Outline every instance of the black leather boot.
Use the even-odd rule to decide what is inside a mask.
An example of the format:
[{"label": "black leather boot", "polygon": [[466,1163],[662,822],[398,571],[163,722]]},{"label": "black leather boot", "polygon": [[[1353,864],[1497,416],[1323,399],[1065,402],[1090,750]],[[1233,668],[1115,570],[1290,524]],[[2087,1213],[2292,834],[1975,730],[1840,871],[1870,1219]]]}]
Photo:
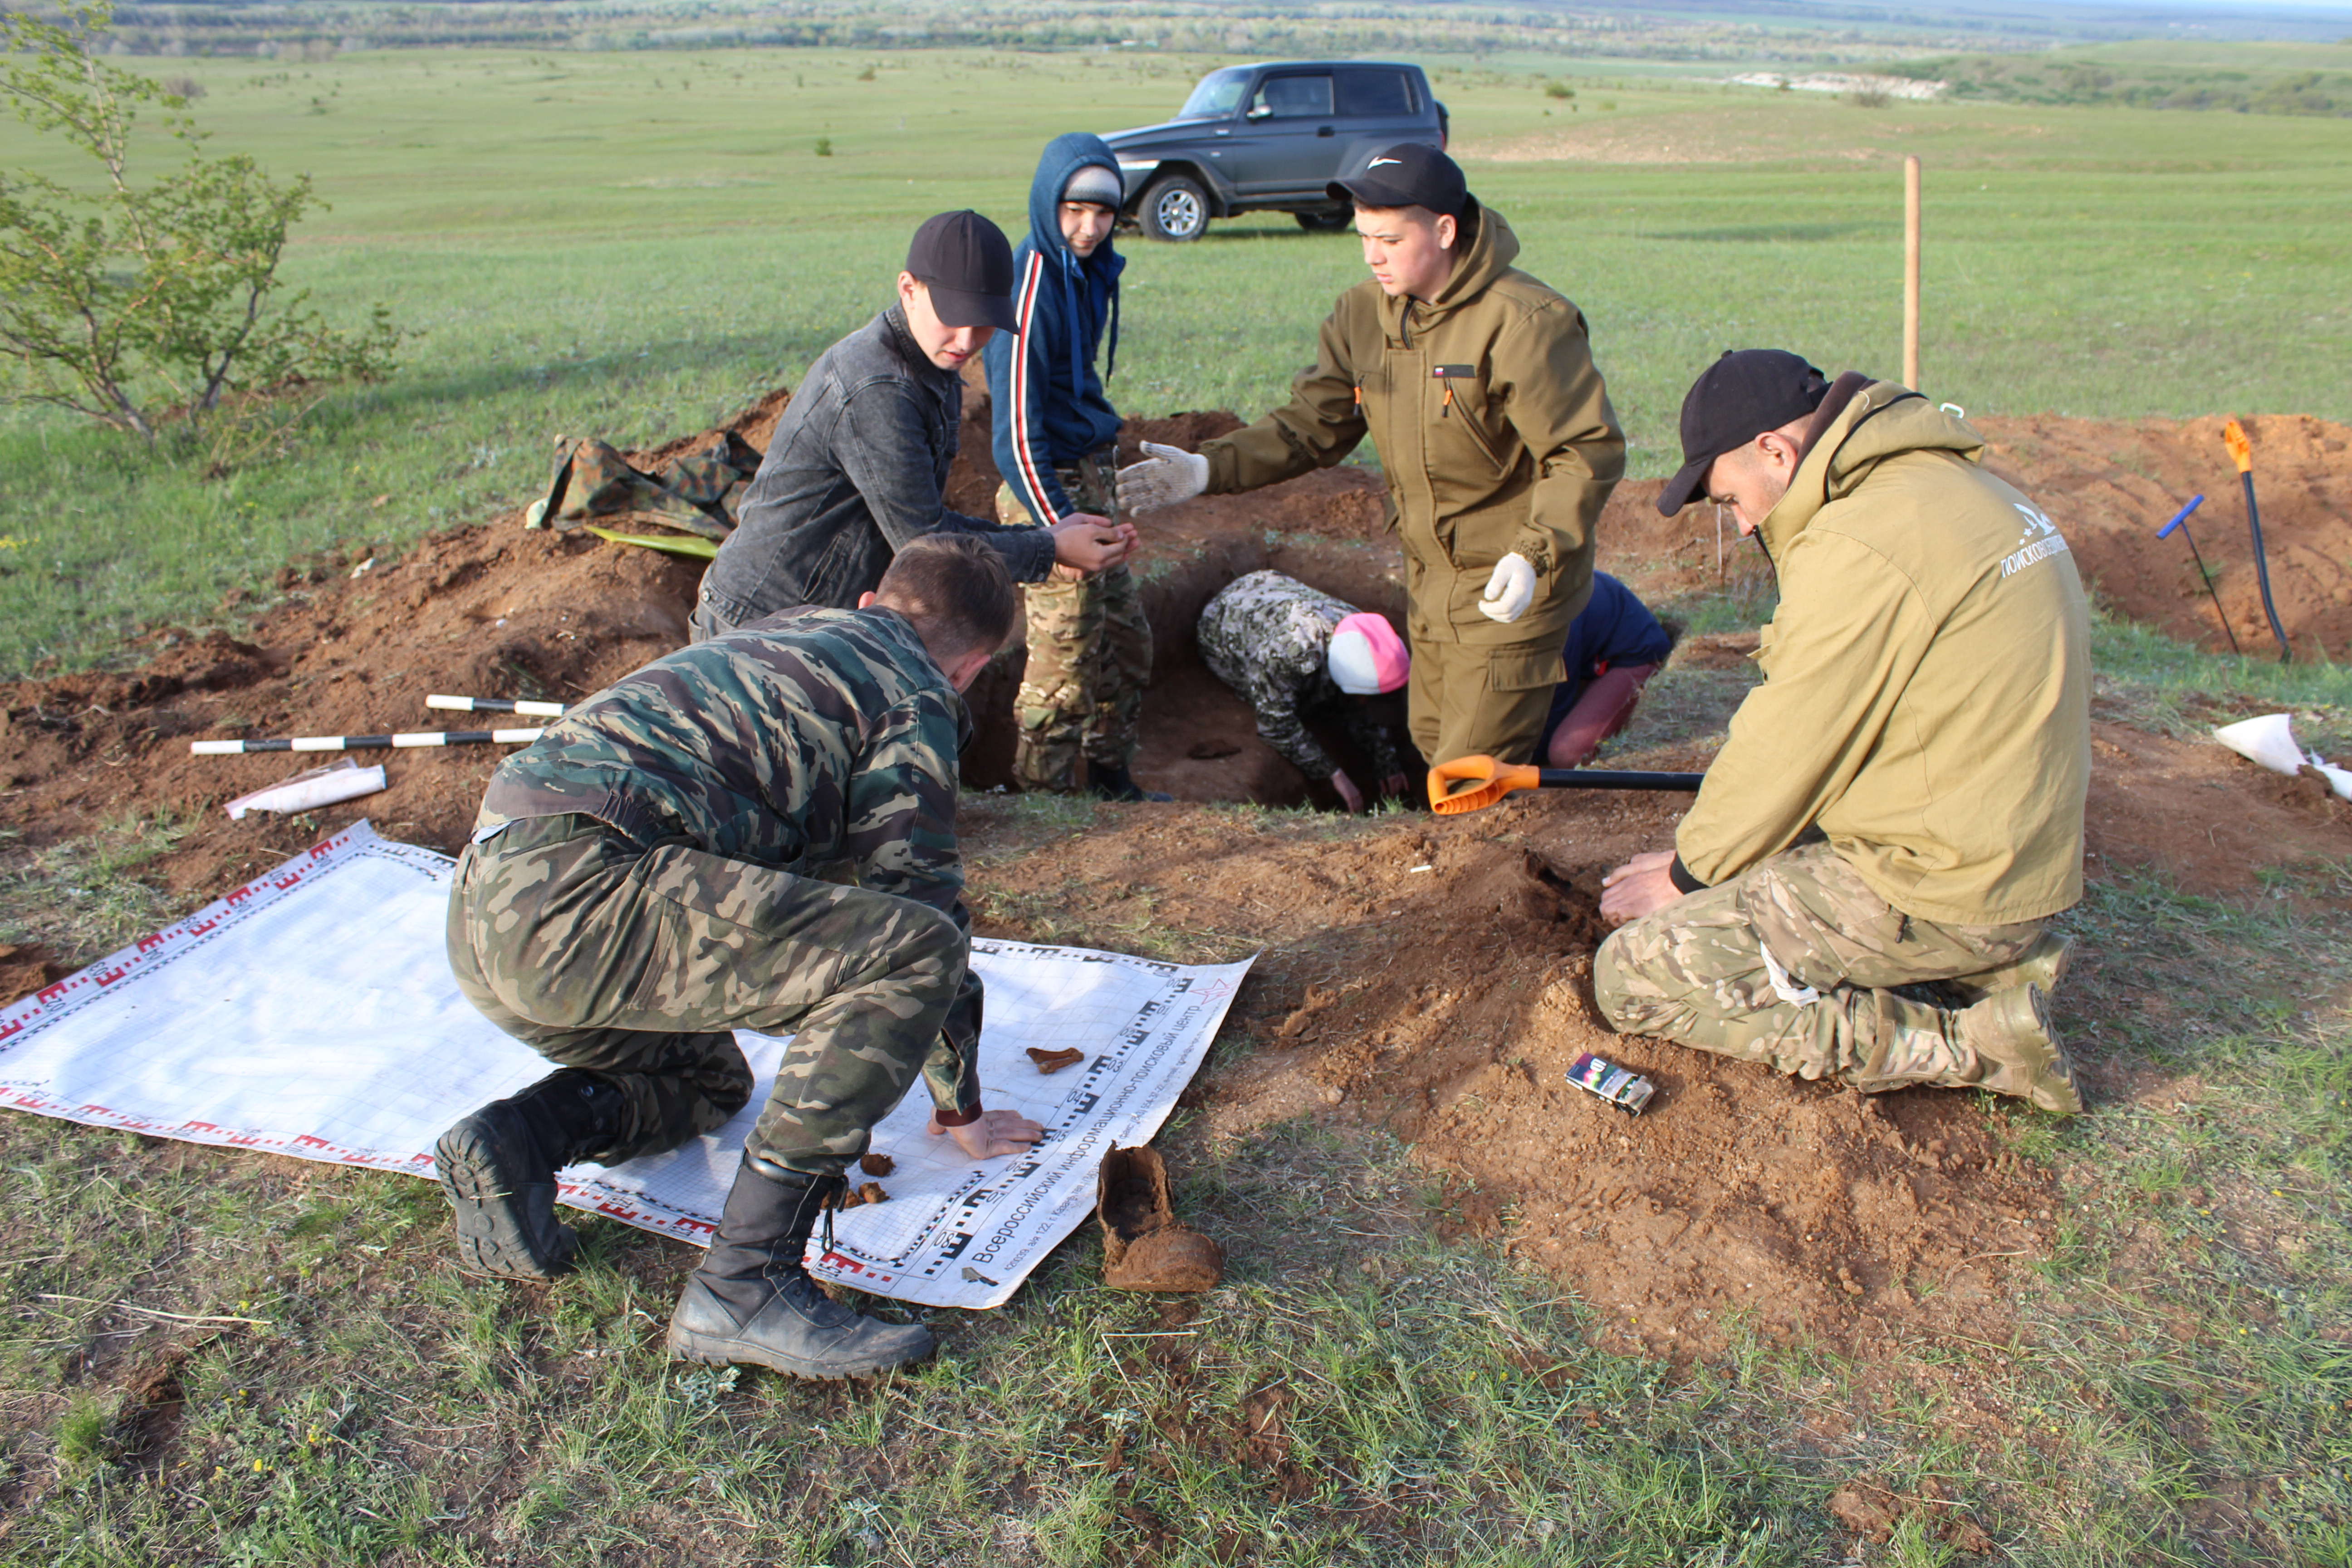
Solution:
[{"label": "black leather boot", "polygon": [[688,1280],[671,1320],[667,1344],[674,1357],[711,1363],[751,1363],[805,1379],[831,1380],[866,1374],[929,1357],[936,1344],[923,1325],[892,1325],[857,1313],[827,1297],[802,1268],[803,1251],[826,1202],[846,1188],[843,1177],[773,1176],[745,1159],[730,1190],[719,1229],[702,1265]]},{"label": "black leather boot", "polygon": [[436,1143],[437,1175],[454,1211],[459,1262],[470,1271],[529,1280],[549,1279],[570,1271],[577,1247],[576,1235],[555,1219],[555,1172],[610,1150],[621,1135],[625,1113],[621,1093],[611,1081],[589,1071],[565,1068],[503,1100],[493,1102],[450,1127]]},{"label": "black leather boot", "polygon": [[1089,761],[1088,767],[1089,787],[1092,793],[1104,800],[1119,803],[1157,802],[1172,802],[1172,795],[1145,790],[1133,780],[1129,767],[1125,764],[1113,765]]}]

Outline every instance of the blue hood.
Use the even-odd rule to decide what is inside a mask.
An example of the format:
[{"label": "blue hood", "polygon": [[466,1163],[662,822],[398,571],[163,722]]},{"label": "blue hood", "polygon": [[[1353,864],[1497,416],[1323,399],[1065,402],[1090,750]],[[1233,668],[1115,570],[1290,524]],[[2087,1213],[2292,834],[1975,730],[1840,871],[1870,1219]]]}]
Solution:
[{"label": "blue hood", "polygon": [[[1094,165],[1118,176],[1117,159],[1101,139],[1090,133],[1069,133],[1055,138],[1043,152],[1029,199],[1030,231],[1014,252],[1016,333],[996,333],[983,352],[994,418],[993,448],[999,471],[1028,513],[1044,523],[1079,510],[1055,471],[1115,441],[1120,423],[1103,385],[1115,366],[1119,321],[1118,279],[1126,262],[1108,240],[1084,259],[1073,254],[1062,236],[1057,211],[1065,187],[1077,171]],[[1094,357],[1103,352],[1102,374],[1097,376]]]},{"label": "blue hood", "polygon": [[1104,168],[1116,179],[1123,179],[1115,154],[1102,138],[1092,133],[1072,132],[1056,136],[1043,151],[1029,196],[1030,244],[1053,262],[1069,295],[1091,283],[1092,291],[1108,297],[1108,320],[1104,346],[1104,379],[1115,374],[1118,332],[1118,277],[1125,264],[1108,237],[1089,258],[1081,258],[1070,252],[1059,227],[1058,210],[1062,192],[1075,173],[1089,165]]}]

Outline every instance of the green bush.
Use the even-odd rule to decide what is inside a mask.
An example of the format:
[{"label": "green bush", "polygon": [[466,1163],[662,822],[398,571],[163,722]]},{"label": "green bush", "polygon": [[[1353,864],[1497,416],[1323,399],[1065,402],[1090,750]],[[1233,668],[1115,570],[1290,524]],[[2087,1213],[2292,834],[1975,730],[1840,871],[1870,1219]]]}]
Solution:
[{"label": "green bush", "polygon": [[[26,170],[0,175],[0,356],[15,363],[9,399],[57,405],[152,439],[160,405],[174,405],[192,421],[209,414],[226,394],[323,378],[387,374],[399,335],[381,305],[360,331],[341,331],[306,306],[307,290],[281,300],[277,274],[291,225],[318,203],[307,176],[279,185],[246,156],[206,157],[180,91],[103,62],[97,54],[111,15],[106,0],[67,5],[54,23],[19,13],[0,13],[0,94],[36,132],[57,134],[96,162],[94,188],[77,189]],[[148,184],[134,183],[131,165],[138,110],[156,104],[185,162]]]}]

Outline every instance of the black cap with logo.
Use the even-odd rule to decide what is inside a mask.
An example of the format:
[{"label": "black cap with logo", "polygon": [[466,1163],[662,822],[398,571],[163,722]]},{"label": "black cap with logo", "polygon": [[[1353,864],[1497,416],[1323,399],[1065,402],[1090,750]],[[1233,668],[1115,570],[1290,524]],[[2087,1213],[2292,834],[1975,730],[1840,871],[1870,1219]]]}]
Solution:
[{"label": "black cap with logo", "polygon": [[1713,461],[1766,432],[1780,428],[1818,410],[1830,384],[1822,372],[1801,357],[1783,350],[1727,351],[1700,374],[1685,398],[1681,412],[1680,431],[1685,464],[1658,495],[1657,510],[1669,517],[1680,511],[1699,493]]},{"label": "black cap with logo", "polygon": [[943,325],[957,327],[986,325],[1007,331],[1017,331],[1017,318],[1012,300],[1014,274],[1012,248],[1003,231],[992,221],[971,210],[943,213],[926,221],[915,233],[904,269],[926,285],[933,310]]},{"label": "black cap with logo", "polygon": [[1423,143],[1408,142],[1375,153],[1360,175],[1330,183],[1326,189],[1332,199],[1376,208],[1398,208],[1418,205],[1434,213],[1461,218],[1468,201],[1465,179],[1459,166],[1443,151]]}]

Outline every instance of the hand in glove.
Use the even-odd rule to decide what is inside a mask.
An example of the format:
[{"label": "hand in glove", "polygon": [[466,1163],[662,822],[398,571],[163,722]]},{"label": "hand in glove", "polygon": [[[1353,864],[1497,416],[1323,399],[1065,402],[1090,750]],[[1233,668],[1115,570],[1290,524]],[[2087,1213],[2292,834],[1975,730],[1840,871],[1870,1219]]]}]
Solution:
[{"label": "hand in glove", "polygon": [[1537,583],[1537,573],[1531,563],[1516,552],[1507,554],[1496,563],[1478,606],[1480,612],[1499,624],[1517,621],[1532,603]]},{"label": "hand in glove", "polygon": [[1141,512],[1191,500],[1205,491],[1210,475],[1207,458],[1164,444],[1143,442],[1141,447],[1145,459],[1119,470],[1117,476],[1118,499],[1121,513]]}]

